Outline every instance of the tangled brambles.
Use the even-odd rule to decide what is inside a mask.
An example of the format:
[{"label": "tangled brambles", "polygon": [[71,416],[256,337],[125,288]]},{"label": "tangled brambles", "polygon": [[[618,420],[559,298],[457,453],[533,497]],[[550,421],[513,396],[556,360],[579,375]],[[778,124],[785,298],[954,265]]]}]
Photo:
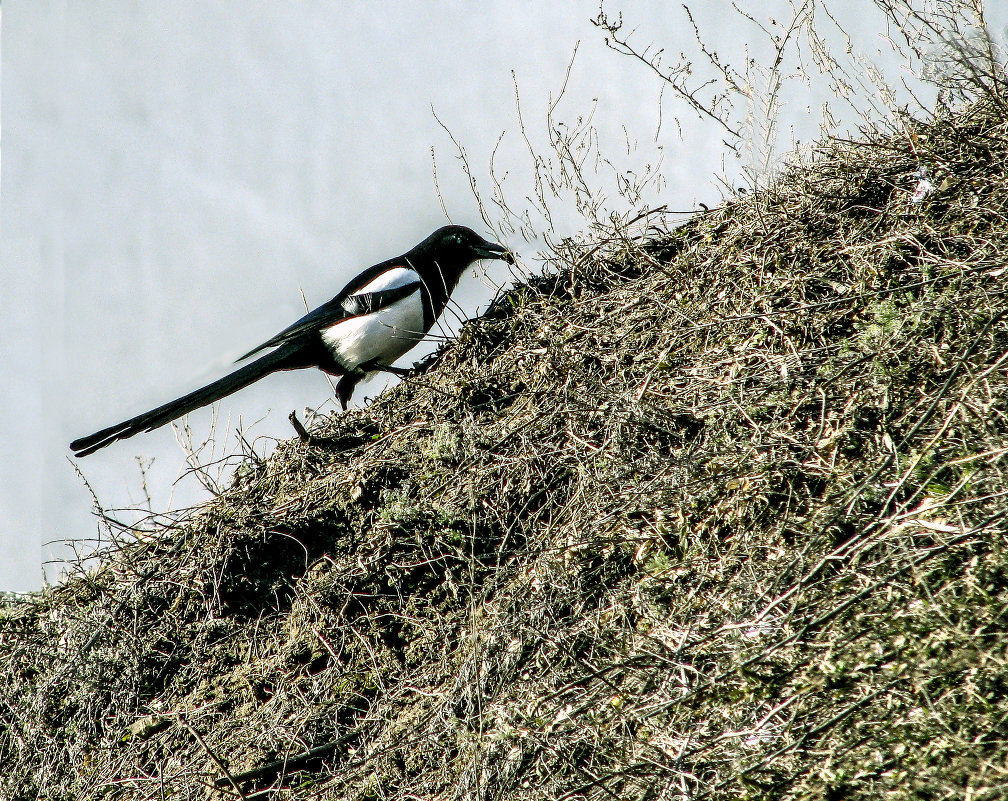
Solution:
[{"label": "tangled brambles", "polygon": [[[340,416],[239,470],[232,488],[156,536],[124,540],[93,570],[3,612],[0,793],[8,797],[253,798],[279,798],[1003,798],[1008,736],[1008,465],[1008,323],[1004,253],[1008,252],[1008,126],[1000,113],[981,105],[929,124],[905,120],[900,134],[829,144],[762,191],[669,231],[657,219],[642,237],[619,229],[589,242],[565,241],[547,273],[507,293],[441,351],[431,369],[385,393],[369,409]],[[923,166],[932,190],[919,197]]]}]

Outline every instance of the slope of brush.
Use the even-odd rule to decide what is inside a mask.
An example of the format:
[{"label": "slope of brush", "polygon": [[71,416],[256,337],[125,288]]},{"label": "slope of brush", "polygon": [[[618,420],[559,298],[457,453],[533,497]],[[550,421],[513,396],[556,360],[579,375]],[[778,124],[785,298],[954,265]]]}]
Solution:
[{"label": "slope of brush", "polygon": [[827,144],[761,191],[671,229],[601,231],[561,246],[544,274],[503,295],[423,372],[385,393],[367,409],[327,419],[307,442],[282,442],[270,458],[243,463],[231,488],[181,520],[135,538],[124,534],[98,567],[23,603],[9,604],[0,619],[0,795],[11,798],[715,798],[1003,798],[1008,750],[1008,327],[1004,253],[1008,252],[1008,125],[999,109],[980,106],[927,123],[906,119],[896,133]]}]

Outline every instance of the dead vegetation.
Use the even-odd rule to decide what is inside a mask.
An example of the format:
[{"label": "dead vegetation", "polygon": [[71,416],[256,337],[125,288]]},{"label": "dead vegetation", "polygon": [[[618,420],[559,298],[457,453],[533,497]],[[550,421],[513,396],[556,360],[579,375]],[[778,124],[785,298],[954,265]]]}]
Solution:
[{"label": "dead vegetation", "polygon": [[928,122],[903,119],[893,132],[826,144],[763,190],[671,229],[653,215],[641,227],[562,243],[546,273],[503,295],[441,352],[430,369],[385,393],[369,408],[326,420],[308,444],[291,439],[264,461],[248,460],[222,495],[182,519],[146,532],[122,531],[100,565],[0,615],[0,796],[7,798],[507,798],[996,798],[1008,788],[1008,480],[1008,327],[1004,253],[1008,251],[1008,126],[998,108],[981,103]]}]

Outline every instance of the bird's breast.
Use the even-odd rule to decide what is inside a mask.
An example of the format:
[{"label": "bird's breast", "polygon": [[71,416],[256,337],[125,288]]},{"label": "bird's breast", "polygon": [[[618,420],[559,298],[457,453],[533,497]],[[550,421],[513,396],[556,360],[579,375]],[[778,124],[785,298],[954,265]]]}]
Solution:
[{"label": "bird's breast", "polygon": [[352,370],[363,364],[374,362],[389,366],[418,343],[424,336],[424,315],[420,289],[378,311],[342,320],[322,330],[321,337],[338,362]]}]

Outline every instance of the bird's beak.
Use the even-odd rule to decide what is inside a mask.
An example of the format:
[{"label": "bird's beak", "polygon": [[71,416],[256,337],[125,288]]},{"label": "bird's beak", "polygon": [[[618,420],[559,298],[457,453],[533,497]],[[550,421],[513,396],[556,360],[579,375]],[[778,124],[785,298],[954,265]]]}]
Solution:
[{"label": "bird's beak", "polygon": [[495,243],[486,242],[473,248],[479,259],[500,259],[512,264],[514,264],[516,254],[504,247]]}]

